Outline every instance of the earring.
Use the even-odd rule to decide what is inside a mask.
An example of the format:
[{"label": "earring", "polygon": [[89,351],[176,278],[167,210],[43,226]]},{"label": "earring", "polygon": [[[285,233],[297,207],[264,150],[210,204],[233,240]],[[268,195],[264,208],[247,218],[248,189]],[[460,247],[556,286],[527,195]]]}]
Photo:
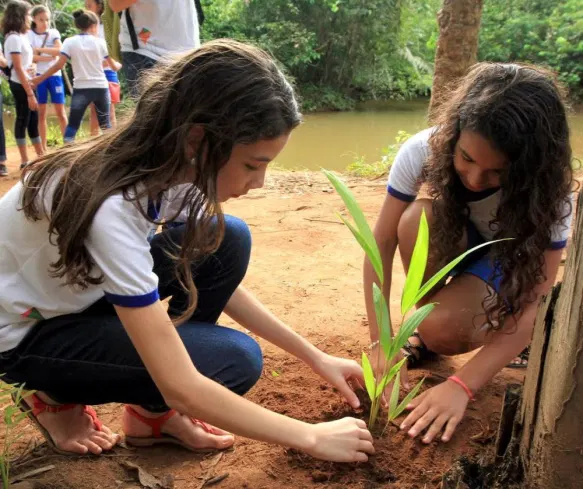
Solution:
[{"label": "earring", "polygon": [[196,166],[197,162],[197,158],[196,157],[192,157],[190,161],[190,163],[192,166]]}]

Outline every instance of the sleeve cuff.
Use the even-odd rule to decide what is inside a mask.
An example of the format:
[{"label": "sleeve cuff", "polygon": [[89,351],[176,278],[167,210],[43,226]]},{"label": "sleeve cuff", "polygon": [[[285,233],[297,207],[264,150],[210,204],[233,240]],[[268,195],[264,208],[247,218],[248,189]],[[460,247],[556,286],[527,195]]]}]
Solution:
[{"label": "sleeve cuff", "polygon": [[552,242],[549,249],[553,250],[557,250],[564,249],[567,245],[567,240],[561,240],[563,241]]},{"label": "sleeve cuff", "polygon": [[60,54],[65,56],[69,59],[70,59],[70,55],[62,51],[61,50]]},{"label": "sleeve cuff", "polygon": [[109,293],[105,292],[105,297],[111,304],[120,306],[125,307],[134,308],[145,307],[151,305],[159,300],[159,294],[157,288],[151,292],[143,295],[135,296],[129,296],[114,294]]},{"label": "sleeve cuff", "polygon": [[400,200],[407,202],[412,202],[416,199],[416,195],[410,196],[412,195],[405,194],[395,189],[389,185],[387,188],[388,193],[394,197]]}]

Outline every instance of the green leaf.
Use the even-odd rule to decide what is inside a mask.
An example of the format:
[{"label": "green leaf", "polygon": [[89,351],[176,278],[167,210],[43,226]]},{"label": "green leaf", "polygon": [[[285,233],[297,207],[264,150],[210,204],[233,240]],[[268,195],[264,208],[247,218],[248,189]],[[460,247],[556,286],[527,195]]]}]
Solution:
[{"label": "green leaf", "polygon": [[396,411],[399,398],[400,386],[400,373],[398,373],[395,380],[391,394],[389,405],[389,421],[395,418],[394,413]]},{"label": "green leaf", "polygon": [[406,319],[393,339],[391,353],[392,357],[402,348],[412,334],[435,307],[435,303],[431,303],[425,305],[418,309],[410,316]]},{"label": "green leaf", "polygon": [[422,284],[427,262],[429,243],[429,228],[424,209],[421,216],[416,240],[404,286],[401,302],[401,313],[404,317],[410,309],[416,304],[416,297]]},{"label": "green leaf", "polygon": [[387,375],[389,383],[398,373],[399,373],[404,363],[405,363],[407,359],[403,358],[390,369]]},{"label": "green leaf", "polygon": [[397,418],[406,408],[409,403],[415,398],[421,387],[424,382],[425,378],[423,378],[407,395],[399,405],[396,409],[394,413],[393,419]]},{"label": "green leaf", "polygon": [[390,381],[389,376],[387,373],[380,381],[377,385],[375,393],[375,398],[377,398],[381,396],[386,387],[389,383]]},{"label": "green leaf", "polygon": [[377,284],[373,282],[373,300],[375,307],[377,326],[379,330],[380,342],[382,348],[385,356],[388,356],[390,351],[392,339],[392,331],[390,317],[390,313],[383,294]]},{"label": "green leaf", "polygon": [[484,247],[498,242],[513,239],[511,238],[502,239],[483,243],[465,252],[453,260],[439,271],[424,284],[418,292],[414,300],[414,304],[417,304],[423,297],[457,265],[467,256],[477,250]]},{"label": "green leaf", "polygon": [[376,390],[376,381],[373,369],[367,355],[363,351],[362,358],[362,365],[365,383],[365,384],[370,400],[374,402]]},{"label": "green leaf", "polygon": [[[376,252],[369,244],[356,228],[347,220],[339,214],[337,215],[350,230],[362,248],[365,252],[379,279],[382,284],[383,271],[382,262],[380,257],[380,253],[377,246]],[[376,241],[374,245],[376,248]]]},{"label": "green leaf", "polygon": [[323,169],[325,175],[333,186],[344,202],[344,203],[353,219],[360,234],[370,249],[371,255],[367,254],[382,284],[384,281],[382,266],[378,269],[374,265],[373,260],[380,264],[381,262],[380,252],[372,231],[366,219],[353,194],[343,182],[333,173]]},{"label": "green leaf", "polygon": [[275,378],[280,376],[280,375],[276,370],[272,370],[271,375],[272,373],[272,377],[276,377]]}]

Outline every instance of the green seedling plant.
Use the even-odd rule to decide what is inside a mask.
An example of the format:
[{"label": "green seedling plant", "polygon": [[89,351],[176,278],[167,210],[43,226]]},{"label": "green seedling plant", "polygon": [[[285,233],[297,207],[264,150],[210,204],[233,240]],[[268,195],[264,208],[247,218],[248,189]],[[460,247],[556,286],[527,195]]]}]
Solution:
[{"label": "green seedling plant", "polygon": [[[25,395],[23,395],[24,389],[24,385],[13,385],[0,382],[0,403],[3,407],[4,437],[0,453],[0,471],[3,489],[8,489],[10,485],[9,473],[10,473],[10,459],[13,446],[20,439],[23,434],[16,431],[17,426],[27,417],[27,413],[21,411],[18,406]],[[27,396],[31,393],[27,391]]]},{"label": "green seedling plant", "polygon": [[469,254],[496,241],[483,243],[461,254],[440,270],[423,284],[429,249],[429,228],[426,216],[422,211],[418,233],[401,298],[401,326],[396,334],[392,337],[392,326],[390,312],[383,293],[384,279],[383,266],[379,249],[373,234],[363,213],[352,193],[344,183],[333,173],[323,170],[328,179],[342,199],[354,223],[339,215],[340,218],[350,230],[368,258],[378,278],[378,284],[373,282],[373,298],[381,352],[384,358],[384,369],[376,374],[369,358],[364,351],[362,355],[362,364],[366,389],[371,402],[371,407],[368,425],[370,430],[375,426],[385,389],[393,382],[393,386],[388,401],[388,424],[400,415],[415,397],[422,386],[422,379],[399,404],[400,378],[400,370],[407,358],[395,362],[408,339],[435,307],[435,303],[426,304],[409,314],[416,304],[457,265]]}]

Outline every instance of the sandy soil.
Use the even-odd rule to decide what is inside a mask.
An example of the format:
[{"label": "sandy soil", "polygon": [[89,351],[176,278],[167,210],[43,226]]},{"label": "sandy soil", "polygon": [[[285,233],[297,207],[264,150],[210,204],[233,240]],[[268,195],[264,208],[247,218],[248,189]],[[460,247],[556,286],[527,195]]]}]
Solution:
[{"label": "sandy soil", "polygon": [[[283,487],[295,489],[318,487],[421,489],[437,488],[442,475],[457,456],[487,451],[493,443],[504,389],[509,382],[522,382],[523,372],[505,369],[478,395],[452,441],[446,445],[437,442],[427,446],[408,439],[393,428],[376,442],[377,454],[368,464],[343,466],[315,461],[304,455],[279,447],[239,438],[234,449],[219,457],[193,454],[180,449],[164,448],[134,450],[116,449],[111,456],[71,459],[52,455],[44,446],[38,432],[29,424],[23,428],[24,436],[21,446],[35,447],[32,456],[42,458],[25,463],[17,473],[52,464],[56,467],[40,476],[42,487],[64,489],[132,488],[140,487],[122,461],[130,460],[158,477],[172,475],[176,489],[200,489],[206,478],[229,474],[214,486],[222,489]],[[330,353],[358,359],[368,340],[361,279],[362,253],[349,232],[335,217],[335,212],[345,212],[341,201],[319,173],[271,173],[265,188],[226,206],[226,211],[245,219],[253,233],[254,245],[251,263],[245,283],[271,310],[320,348]],[[335,419],[352,413],[334,391],[298,360],[260,340],[265,353],[265,369],[262,379],[249,395],[250,399],[272,410],[311,422]],[[385,190],[383,179],[376,182],[348,180],[370,221],[374,220],[382,202]],[[441,358],[412,375],[415,380],[427,375],[427,387],[439,383],[467,358]],[[96,408],[101,418],[113,428],[120,429],[120,406],[111,404]],[[393,278],[395,291],[401,290],[405,275],[397,259]],[[0,193],[5,192],[19,176],[13,164],[11,177],[0,180]],[[399,317],[399,298],[396,294],[391,301],[393,317]],[[223,324],[234,326],[226,317]]]}]

